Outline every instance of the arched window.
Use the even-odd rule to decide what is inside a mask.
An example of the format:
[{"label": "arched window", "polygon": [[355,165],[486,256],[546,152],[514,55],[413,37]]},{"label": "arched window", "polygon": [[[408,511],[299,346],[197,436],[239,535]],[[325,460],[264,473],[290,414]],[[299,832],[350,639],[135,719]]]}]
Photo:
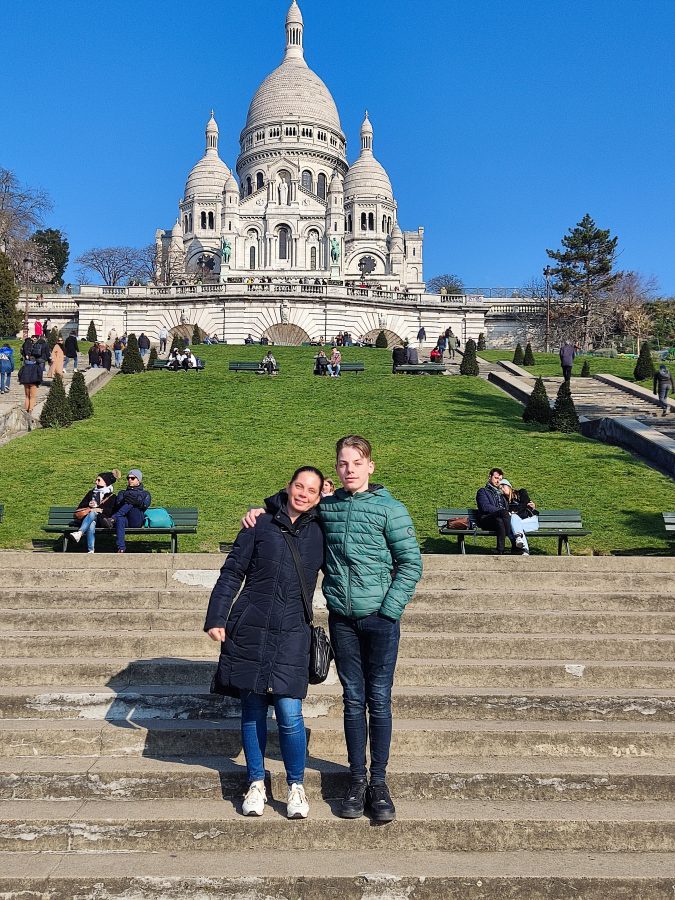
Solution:
[{"label": "arched window", "polygon": [[386,233],[387,229],[386,226],[386,216],[383,216],[382,221],[382,231]]},{"label": "arched window", "polygon": [[261,189],[264,185],[264,176],[262,172],[258,172],[256,176],[256,188],[257,190]]},{"label": "arched window", "polygon": [[369,213],[368,218],[368,229],[371,231],[375,230],[374,229],[374,215],[373,213]]},{"label": "arched window", "polygon": [[214,230],[215,226],[214,221],[214,213],[209,211],[208,216],[208,227],[210,230]]},{"label": "arched window", "polygon": [[279,248],[278,255],[280,260],[287,260],[289,257],[289,243],[290,237],[288,229],[283,225],[279,230]]},{"label": "arched window", "polygon": [[314,271],[317,269],[317,248],[312,246],[310,253],[310,269]]},{"label": "arched window", "polygon": [[252,179],[249,175],[247,178],[247,195],[251,195],[253,191]]},{"label": "arched window", "polygon": [[318,231],[314,229],[312,229],[308,232],[308,236],[307,236],[309,241],[314,241],[318,242],[320,237]]},{"label": "arched window", "polygon": [[349,233],[352,233],[353,227],[353,223],[351,213],[348,217],[347,222],[347,229]]},{"label": "arched window", "polygon": [[388,217],[387,222],[387,231],[390,235],[391,234],[392,228],[392,221],[391,217]]},{"label": "arched window", "polygon": [[184,231],[187,232],[189,231],[189,220],[187,215],[185,215],[184,218]]},{"label": "arched window", "polygon": [[305,191],[313,192],[313,176],[311,171],[306,170],[302,172],[302,186]]},{"label": "arched window", "polygon": [[361,215],[361,230],[365,231],[367,228],[367,216],[365,212],[364,211]]},{"label": "arched window", "polygon": [[317,180],[317,194],[321,199],[325,200],[327,191],[327,181],[326,177],[324,173],[320,173]]},{"label": "arched window", "polygon": [[191,212],[189,215],[189,232],[192,232],[193,230],[193,216]]},{"label": "arched window", "polygon": [[336,221],[334,224],[334,231],[337,232],[338,228],[337,223]]},{"label": "arched window", "polygon": [[231,231],[232,229],[232,225],[231,221],[229,222],[228,223],[228,230]]},{"label": "arched window", "polygon": [[207,225],[207,221],[206,212],[202,211],[201,214],[201,227],[202,229],[206,229]]},{"label": "arched window", "polygon": [[256,246],[251,246],[249,250],[249,270],[255,270],[256,266]]}]

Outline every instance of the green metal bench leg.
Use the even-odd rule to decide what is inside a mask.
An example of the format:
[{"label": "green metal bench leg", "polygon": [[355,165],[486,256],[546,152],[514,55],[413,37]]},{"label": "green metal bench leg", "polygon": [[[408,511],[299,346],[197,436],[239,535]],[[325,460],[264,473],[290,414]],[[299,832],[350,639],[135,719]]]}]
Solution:
[{"label": "green metal bench leg", "polygon": [[171,552],[176,555],[178,551],[178,538],[177,534],[171,534]]}]

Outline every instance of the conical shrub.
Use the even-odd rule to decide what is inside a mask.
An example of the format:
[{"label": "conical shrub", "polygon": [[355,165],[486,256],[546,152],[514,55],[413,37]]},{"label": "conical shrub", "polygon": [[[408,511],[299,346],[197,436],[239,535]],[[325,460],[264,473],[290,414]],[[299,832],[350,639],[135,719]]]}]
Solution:
[{"label": "conical shrub", "polygon": [[463,358],[460,367],[460,374],[470,376],[479,376],[479,366],[476,354],[476,344],[473,339],[469,339],[465,345]]},{"label": "conical shrub", "polygon": [[53,378],[52,384],[44,404],[40,417],[40,423],[43,428],[52,428],[67,427],[71,425],[73,420],[71,408],[67,397],[65,391],[62,377],[56,373]]},{"label": "conical shrub", "polygon": [[536,422],[543,425],[550,425],[552,413],[549,400],[542,377],[541,376],[536,379],[535,384],[524,410],[522,418],[526,422]]},{"label": "conical shrub", "polygon": [[644,342],[641,346],[639,356],[634,371],[634,377],[636,381],[641,381],[653,378],[654,374],[654,366],[651,354],[651,349],[648,342]]},{"label": "conical shrub", "polygon": [[192,341],[192,345],[197,345],[201,344],[201,331],[196,323],[193,328]]},{"label": "conical shrub", "polygon": [[535,366],[535,360],[530,341],[528,342],[525,349],[523,361],[523,366]]},{"label": "conical shrub", "polygon": [[523,365],[524,361],[524,355],[522,347],[520,343],[518,343],[515,349],[513,358],[512,363],[516,365]]},{"label": "conical shrub", "polygon": [[90,342],[97,342],[98,338],[96,328],[93,320],[91,320],[87,331],[86,340]]},{"label": "conical shrub", "polygon": [[572,397],[569,381],[563,380],[559,389],[551,417],[551,430],[560,432],[573,433],[579,432],[580,428],[579,420]]},{"label": "conical shrub", "polygon": [[153,363],[158,359],[158,354],[156,346],[152,345],[149,356],[148,361],[148,368],[151,368]]},{"label": "conical shrub", "polygon": [[486,349],[485,334],[481,332],[479,335],[477,345],[477,351],[482,351]]},{"label": "conical shrub", "polygon": [[581,373],[581,377],[591,377],[591,373],[589,361],[585,360],[582,367]]},{"label": "conical shrub", "polygon": [[73,375],[68,396],[73,421],[77,421],[87,419],[93,415],[93,405],[90,397],[88,393],[83,373],[76,371]]},{"label": "conical shrub", "polygon": [[57,327],[53,327],[49,332],[47,338],[48,344],[51,351],[56,344],[58,339],[58,331]]},{"label": "conical shrub", "polygon": [[375,342],[375,348],[385,349],[388,347],[388,343],[387,338],[383,330],[381,330],[378,335]]},{"label": "conical shrub", "polygon": [[182,343],[178,335],[179,334],[174,333],[170,347],[170,350],[178,349],[182,349]]},{"label": "conical shrub", "polygon": [[128,336],[127,346],[124,355],[122,365],[120,370],[122,374],[132,374],[144,372],[145,368],[138,346],[137,336],[133,333]]}]

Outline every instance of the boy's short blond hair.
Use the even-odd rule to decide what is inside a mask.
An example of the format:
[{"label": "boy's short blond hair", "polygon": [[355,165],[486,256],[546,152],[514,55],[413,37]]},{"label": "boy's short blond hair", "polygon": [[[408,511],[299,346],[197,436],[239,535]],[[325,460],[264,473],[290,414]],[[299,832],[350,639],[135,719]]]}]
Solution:
[{"label": "boy's short blond hair", "polygon": [[338,440],[336,447],[336,458],[338,457],[342,449],[346,447],[353,447],[367,460],[372,460],[372,448],[370,442],[366,439],[357,435],[347,435]]}]

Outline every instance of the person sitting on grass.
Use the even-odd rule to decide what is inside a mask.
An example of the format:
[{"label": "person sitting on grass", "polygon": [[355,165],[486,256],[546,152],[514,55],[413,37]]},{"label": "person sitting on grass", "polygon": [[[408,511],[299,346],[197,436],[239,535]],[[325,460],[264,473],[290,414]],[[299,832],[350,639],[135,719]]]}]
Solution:
[{"label": "person sitting on grass", "polygon": [[534,502],[532,502],[526,489],[522,488],[516,491],[508,480],[501,478],[500,488],[507,500],[510,517],[511,532],[515,542],[515,547],[520,550],[522,555],[529,555],[529,547],[525,533],[536,531],[539,527],[539,517]]},{"label": "person sitting on grass", "polygon": [[276,374],[277,367],[277,363],[275,358],[273,355],[271,350],[268,350],[259,367],[268,375],[272,375]]},{"label": "person sitting on grass", "polygon": [[139,528],[143,525],[145,510],[151,506],[151,495],[144,487],[142,481],[143,476],[140,469],[131,469],[127,476],[127,488],[117,495],[111,521],[116,531],[117,547],[117,553],[124,553],[126,549],[125,538],[125,532],[128,527]]},{"label": "person sitting on grass", "polygon": [[94,487],[84,496],[74,514],[74,518],[80,521],[80,526],[78,530],[70,533],[70,537],[77,543],[86,535],[88,553],[95,553],[95,533],[97,522],[105,524],[105,520],[111,516],[115,503],[115,497],[113,491],[113,485],[121,476],[121,471],[114,469],[112,471],[99,473],[95,481]]}]

